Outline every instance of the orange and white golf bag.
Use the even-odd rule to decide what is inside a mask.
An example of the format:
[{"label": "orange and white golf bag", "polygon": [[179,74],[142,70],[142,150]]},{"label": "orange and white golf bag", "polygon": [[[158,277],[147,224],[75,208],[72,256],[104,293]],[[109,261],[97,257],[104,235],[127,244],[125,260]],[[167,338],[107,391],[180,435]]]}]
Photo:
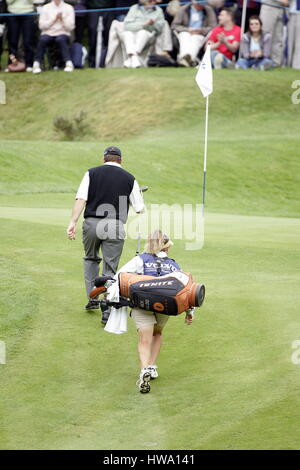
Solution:
[{"label": "orange and white golf bag", "polygon": [[[191,274],[181,271],[175,271],[173,273],[158,277],[128,273],[120,273],[118,277],[120,297],[120,306],[127,305],[133,308],[140,308],[147,311],[155,312],[173,316],[177,315],[192,307],[198,307],[202,305],[205,297],[205,285],[194,282]],[[100,277],[95,280],[95,288],[90,292],[90,297],[96,299],[98,295],[107,291],[107,284],[111,282],[111,278],[105,277]],[[114,302],[114,307],[118,307]],[[123,303],[126,298],[127,302]]]}]

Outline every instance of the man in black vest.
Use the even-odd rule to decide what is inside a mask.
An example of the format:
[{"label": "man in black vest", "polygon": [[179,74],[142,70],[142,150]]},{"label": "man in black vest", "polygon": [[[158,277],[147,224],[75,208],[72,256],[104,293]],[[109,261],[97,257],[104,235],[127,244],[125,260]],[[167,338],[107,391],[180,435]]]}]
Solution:
[{"label": "man in black vest", "polygon": [[[77,222],[84,208],[83,237],[83,243],[85,252],[84,263],[84,273],[87,296],[89,300],[86,310],[99,309],[99,302],[89,298],[89,293],[93,289],[95,278],[99,276],[99,265],[101,261],[99,251],[100,247],[103,259],[103,266],[102,275],[107,276],[112,276],[116,273],[124,244],[125,234],[124,225],[127,221],[129,206],[130,204],[137,213],[143,211],[144,205],[139,186],[133,175],[124,170],[121,166],[121,152],[119,148],[111,146],[104,150],[104,164],[90,169],[86,172],[78,189],[70,223],[67,229],[67,234],[70,241],[75,239]],[[106,322],[108,318],[107,314],[102,316],[102,323]]]}]

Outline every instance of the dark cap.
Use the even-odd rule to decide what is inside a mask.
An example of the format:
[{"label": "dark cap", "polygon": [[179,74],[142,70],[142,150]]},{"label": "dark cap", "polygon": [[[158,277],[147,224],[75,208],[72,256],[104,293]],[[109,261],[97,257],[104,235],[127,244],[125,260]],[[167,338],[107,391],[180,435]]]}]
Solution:
[{"label": "dark cap", "polygon": [[116,155],[120,157],[123,155],[121,155],[121,151],[118,147],[112,146],[108,146],[104,151],[104,157],[108,155]]}]

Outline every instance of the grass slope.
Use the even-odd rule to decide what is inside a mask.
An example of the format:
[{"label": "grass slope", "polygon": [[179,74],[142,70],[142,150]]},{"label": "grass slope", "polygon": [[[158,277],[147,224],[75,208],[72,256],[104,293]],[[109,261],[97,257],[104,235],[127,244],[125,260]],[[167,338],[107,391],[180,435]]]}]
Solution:
[{"label": "grass slope", "polygon": [[[5,205],[6,194],[10,193],[10,204],[14,204],[16,192],[23,194],[27,204],[40,203],[43,197],[30,196],[31,193],[51,193],[51,199],[63,205],[67,199],[57,193],[69,194],[74,193],[85,169],[97,164],[104,146],[112,143],[120,145],[124,151],[126,168],[134,173],[142,184],[151,184],[151,193],[147,194],[147,201],[155,203],[162,203],[161,187],[162,175],[164,183],[163,202],[174,203],[174,190],[181,202],[192,203],[201,199],[204,122],[204,102],[194,81],[194,70],[174,70],[113,70],[77,71],[73,74],[46,73],[38,77],[30,75],[4,75],[8,91],[7,105],[0,108],[0,138],[4,139],[0,143],[1,170],[0,197]],[[263,74],[239,71],[216,71],[214,77],[215,91],[210,100],[207,199],[207,208],[212,211],[235,213],[287,216],[293,217],[299,214],[298,196],[299,178],[298,139],[298,123],[300,116],[300,107],[291,103],[292,85],[297,72],[285,69]],[[73,115],[82,109],[87,112],[92,131],[85,137],[86,142],[61,143],[49,141],[55,139],[52,123],[53,117],[61,113]],[[31,139],[20,142],[16,139]]]},{"label": "grass slope", "polygon": [[[0,449],[254,449],[299,449],[299,367],[291,362],[292,342],[299,337],[299,241],[300,229],[298,199],[299,176],[297,122],[300,107],[290,105],[290,83],[296,78],[293,71],[276,71],[266,74],[247,74],[222,71],[215,73],[215,92],[211,100],[207,206],[204,248],[200,251],[185,251],[184,240],[178,240],[172,252],[180,264],[207,286],[207,298],[191,328],[184,325],[182,316],[170,320],[165,332],[165,342],[159,362],[160,376],[149,395],[143,397],[135,388],[137,370],[136,333],[130,319],[127,335],[115,336],[102,331],[98,313],[87,314],[84,310],[80,231],[76,243],[67,242],[65,234],[75,190],[86,168],[95,165],[103,147],[113,142],[124,148],[126,168],[133,172],[141,184],[150,184],[147,203],[195,203],[201,196],[203,133],[203,102],[194,84],[192,70],[110,71],[81,71],[70,75],[46,73],[42,77],[6,75],[9,101],[16,90],[16,110],[9,106],[0,108],[2,122],[0,148],[1,169],[0,204],[1,260],[0,337],[7,345],[7,365],[0,365]],[[58,142],[53,140],[52,119],[55,114],[82,110],[85,102],[93,131],[86,142]],[[129,259],[135,251],[136,240],[127,239],[121,263]],[[158,90],[157,101],[152,99],[152,90]]]},{"label": "grass slope", "polygon": [[[5,81],[7,90],[7,105],[1,107],[0,128],[0,139],[41,140],[54,138],[53,118],[58,115],[74,116],[81,110],[86,112],[91,131],[86,135],[86,140],[122,139],[129,136],[136,136],[149,132],[152,136],[163,135],[170,129],[177,131],[197,126],[201,138],[204,118],[204,101],[194,80],[195,69],[155,69],[151,70],[141,69],[132,73],[132,70],[100,69],[102,70],[79,70],[71,74],[59,73],[45,73],[40,76],[11,74],[0,74],[0,78]],[[298,77],[297,70],[282,69],[263,74],[252,72],[222,70],[214,73],[214,91],[210,101],[211,114],[210,127],[210,137],[218,137],[231,136],[234,140],[241,130],[245,136],[264,138],[265,134],[276,136],[284,134],[295,136],[299,114],[299,106],[292,104],[291,97],[294,90],[291,85]]]}]

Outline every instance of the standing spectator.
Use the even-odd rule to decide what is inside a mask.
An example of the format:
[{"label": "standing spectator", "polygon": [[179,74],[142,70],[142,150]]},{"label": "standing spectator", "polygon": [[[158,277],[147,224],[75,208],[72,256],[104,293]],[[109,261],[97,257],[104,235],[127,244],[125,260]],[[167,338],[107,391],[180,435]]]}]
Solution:
[{"label": "standing spectator", "polygon": [[210,32],[208,40],[208,43],[211,47],[211,51],[212,66],[215,68],[234,68],[234,64],[233,60],[235,55],[239,48],[241,32],[241,28],[234,23],[234,12],[228,8],[223,8],[220,12],[218,19],[219,19],[219,25]]},{"label": "standing spectator", "polygon": [[139,4],[133,5],[130,9],[124,21],[124,33],[123,35],[125,48],[128,58],[124,63],[124,66],[130,68],[142,67],[142,62],[141,55],[146,46],[151,43],[154,43],[156,38],[161,34],[165,25],[165,19],[162,9],[156,5],[156,0],[140,0]]},{"label": "standing spectator", "polygon": [[180,2],[179,0],[169,0],[165,10],[165,17],[168,22],[170,25],[181,7]]},{"label": "standing spectator", "polygon": [[[247,31],[248,29],[249,23],[251,15],[252,16],[259,16],[261,7],[261,3],[254,0],[247,0],[246,17],[246,22],[245,26]],[[243,6],[243,0],[237,0],[237,9],[235,15],[235,20],[236,24],[240,26],[241,25]]]},{"label": "standing spectator", "polygon": [[177,33],[179,42],[179,53],[177,59],[178,64],[188,67],[197,65],[197,59],[199,51],[205,40],[205,36],[216,26],[217,22],[215,13],[212,7],[208,5],[203,5],[198,2],[198,0],[192,0],[192,2],[187,5],[181,7],[175,17],[170,27]]},{"label": "standing spectator", "polygon": [[[100,63],[100,57],[96,57],[97,50],[97,46],[98,34],[101,34],[102,50],[97,53],[102,54],[106,50],[108,46],[109,32],[112,21],[114,20],[115,14],[113,11],[101,11],[97,12],[88,12],[88,38],[89,48],[88,59],[89,67],[95,68],[98,59]],[[87,9],[91,10],[96,9],[113,9],[115,6],[115,0],[86,0]],[[102,18],[102,26],[103,30],[99,32],[99,19]]]},{"label": "standing spectator", "polygon": [[[1,58],[3,50],[3,38],[5,27],[4,18],[2,17],[0,17],[0,71],[1,69]],[[5,0],[0,0],[0,13],[5,13],[6,11],[6,4]]]},{"label": "standing spectator", "polygon": [[291,0],[290,5],[289,17],[288,30],[288,65],[296,69],[300,69],[300,0]]},{"label": "standing spectator", "polygon": [[119,21],[124,21],[130,7],[136,3],[136,0],[116,0],[115,4],[116,8],[120,8],[120,10],[116,10],[116,19]]},{"label": "standing spectator", "polygon": [[284,7],[288,6],[290,0],[272,0],[272,5],[268,5],[264,4],[261,7],[260,17],[264,26],[264,31],[270,33],[272,37],[271,56],[274,65],[279,67],[283,65],[284,45]]},{"label": "standing spectator", "polygon": [[82,12],[87,9],[86,0],[75,0],[74,6],[75,14],[75,22],[74,41],[78,43],[83,44],[83,40],[84,32],[87,26],[87,13]]},{"label": "standing spectator", "polygon": [[[85,174],[78,189],[70,223],[67,229],[67,234],[70,241],[75,239],[77,222],[84,208],[83,241],[85,253],[84,264],[84,276],[87,296],[89,301],[86,306],[87,310],[99,309],[99,301],[91,300],[89,294],[94,286],[94,282],[99,273],[99,266],[101,259],[98,254],[101,246],[103,261],[103,268],[102,272],[104,276],[114,276],[117,270],[124,243],[125,235],[124,224],[127,222],[129,203],[137,213],[142,211],[144,207],[143,199],[140,192],[138,184],[133,176],[121,167],[122,160],[120,148],[110,146],[104,150],[104,164],[88,170]],[[107,322],[108,316],[102,319],[103,323]]]},{"label": "standing spectator", "polygon": [[33,73],[37,74],[41,72],[41,64],[43,60],[46,49],[50,44],[55,43],[59,46],[65,66],[64,71],[68,72],[72,72],[74,68],[71,60],[69,43],[71,31],[74,30],[75,24],[75,16],[73,7],[62,0],[52,0],[51,2],[42,7],[39,19],[39,27],[42,33],[41,34],[36,53],[35,61],[33,65]]},{"label": "standing spectator", "polygon": [[22,36],[23,41],[26,71],[31,72],[32,70],[34,55],[34,16],[29,13],[34,13],[33,0],[6,0],[8,13],[14,14],[7,17],[8,36],[9,55],[12,55],[19,59],[18,54],[18,46],[20,37]]},{"label": "standing spectator", "polygon": [[237,61],[236,68],[240,68],[245,69],[250,68],[262,70],[269,70],[272,66],[272,62],[270,58],[271,48],[271,34],[263,32],[261,19],[256,15],[249,18],[249,31],[243,35],[241,42],[241,55],[239,60]]}]

